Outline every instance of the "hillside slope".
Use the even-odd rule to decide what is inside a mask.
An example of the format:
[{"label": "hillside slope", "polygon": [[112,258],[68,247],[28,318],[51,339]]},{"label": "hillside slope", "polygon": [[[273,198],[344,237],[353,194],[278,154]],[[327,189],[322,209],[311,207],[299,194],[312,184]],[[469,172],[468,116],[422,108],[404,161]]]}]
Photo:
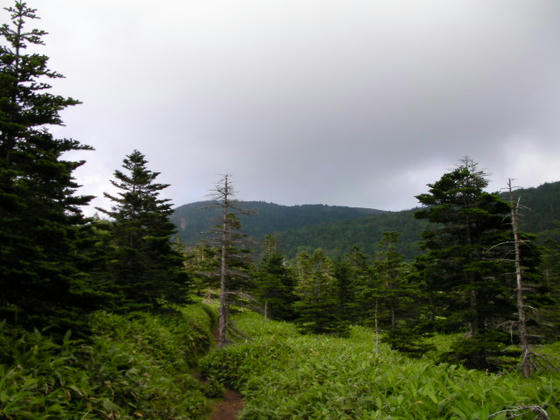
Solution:
[{"label": "hillside slope", "polygon": [[521,213],[522,221],[522,229],[528,232],[539,234],[546,230],[554,229],[560,227],[559,220],[560,222],[560,182],[546,183],[534,188],[528,188],[516,190],[514,196],[521,199],[520,203],[522,207]]},{"label": "hillside slope", "polygon": [[[286,206],[258,201],[246,201],[237,203],[244,209],[254,211],[253,215],[240,215],[243,232],[259,241],[267,234],[276,233],[308,227],[316,225],[351,220],[367,215],[383,214],[384,212],[379,210],[338,206],[315,205]],[[187,245],[193,245],[204,239],[212,238],[211,230],[220,222],[220,209],[213,207],[211,201],[192,203],[178,207],[172,217],[172,221],[178,226],[178,233],[182,241]]]},{"label": "hillside slope", "polygon": [[[385,212],[345,221],[304,227],[300,229],[283,232],[278,235],[280,247],[288,256],[294,256],[299,250],[310,250],[321,247],[330,255],[335,256],[348,253],[355,245],[371,256],[375,253],[377,243],[385,231],[395,231],[400,233],[399,242],[396,247],[407,259],[411,259],[421,252],[420,248],[421,234],[427,225],[426,221],[414,219],[414,209],[397,212]],[[560,228],[560,182],[547,183],[535,188],[519,189],[514,192],[515,199],[521,198],[521,230],[542,236],[546,233],[550,235],[550,231]],[[509,200],[508,194],[502,194],[503,200]],[[560,233],[552,236],[560,238]]]},{"label": "hillside slope", "polygon": [[[284,206],[268,202],[240,202],[243,208],[255,210],[256,214],[251,216],[241,216],[242,230],[260,244],[265,234],[275,234],[278,238],[281,251],[289,257],[295,256],[299,251],[323,248],[330,256],[336,256],[346,253],[356,245],[370,256],[375,252],[376,246],[384,231],[396,231],[401,233],[398,248],[407,259],[411,259],[420,252],[419,243],[427,222],[414,219],[414,209],[395,212],[370,209],[320,205]],[[515,193],[515,197],[521,197],[521,203],[524,207],[522,214],[522,230],[539,235],[559,227],[560,213],[560,182],[547,183],[535,188],[518,189]],[[210,208],[211,202],[197,202],[177,208],[172,219],[179,229],[179,235],[185,244],[193,245],[203,239],[209,239],[212,227],[219,223],[219,210]],[[507,199],[505,193],[502,198]]]},{"label": "hillside slope", "polygon": [[384,232],[395,231],[400,233],[397,249],[409,260],[420,252],[419,244],[422,232],[426,226],[426,222],[414,219],[414,210],[407,210],[398,212],[388,212],[380,214],[362,217],[346,221],[305,227],[300,229],[283,232],[278,235],[278,241],[281,249],[287,256],[292,257],[302,250],[309,251],[321,247],[329,256],[338,256],[349,252],[353,247],[357,247],[370,256],[374,254],[378,243],[382,237]]}]

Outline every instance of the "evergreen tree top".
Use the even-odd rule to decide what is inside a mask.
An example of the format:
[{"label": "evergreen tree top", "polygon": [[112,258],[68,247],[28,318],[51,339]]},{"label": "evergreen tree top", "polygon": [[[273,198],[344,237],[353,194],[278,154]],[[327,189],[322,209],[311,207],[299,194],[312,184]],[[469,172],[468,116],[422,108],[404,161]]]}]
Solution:
[{"label": "evergreen tree top", "polygon": [[43,45],[42,37],[48,33],[38,29],[26,30],[26,20],[39,19],[36,13],[36,9],[29,8],[25,2],[16,2],[13,7],[4,8],[10,13],[11,24],[4,24],[0,26],[0,36],[3,41],[0,47],[0,84],[1,96],[10,98],[10,102],[4,102],[1,106],[2,111],[9,118],[1,118],[5,120],[17,115],[17,119],[12,122],[12,128],[27,129],[49,125],[63,125],[59,112],[66,107],[79,104],[78,100],[71,98],[67,98],[47,92],[52,86],[45,81],[51,79],[63,78],[63,75],[48,68],[48,56],[37,53],[24,53],[27,48],[34,45]]},{"label": "evergreen tree top", "polygon": [[115,170],[114,175],[115,179],[109,182],[119,190],[118,197],[107,193],[103,195],[115,203],[111,210],[107,210],[100,208],[96,208],[114,219],[125,219],[129,218],[134,219],[143,214],[156,213],[168,217],[173,213],[171,200],[159,198],[159,193],[170,185],[153,182],[160,174],[160,172],[154,172],[147,168],[148,162],[143,154],[139,150],[134,150],[131,154],[127,155],[123,161],[122,167],[125,171]]}]

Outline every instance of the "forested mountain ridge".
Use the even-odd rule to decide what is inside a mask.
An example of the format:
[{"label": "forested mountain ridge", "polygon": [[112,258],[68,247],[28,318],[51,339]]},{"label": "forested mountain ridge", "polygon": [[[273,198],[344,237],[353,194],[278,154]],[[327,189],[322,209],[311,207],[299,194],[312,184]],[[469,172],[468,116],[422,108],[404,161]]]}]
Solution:
[{"label": "forested mountain ridge", "polygon": [[[397,249],[409,260],[420,253],[419,242],[426,223],[414,218],[415,209],[394,212],[373,209],[336,206],[314,205],[287,206],[257,201],[239,202],[241,207],[255,211],[255,215],[241,215],[241,222],[245,233],[260,243],[266,234],[277,234],[280,250],[290,257],[294,257],[298,251],[322,248],[328,255],[337,256],[349,252],[355,245],[368,254],[372,255],[384,231],[396,231],[400,233]],[[560,220],[560,181],[531,188],[518,189],[514,193],[515,197],[521,197],[522,213],[522,229],[530,233],[541,234],[559,227],[556,220]],[[172,220],[177,226],[181,240],[188,246],[193,245],[202,239],[211,238],[210,231],[218,223],[219,211],[211,207],[211,200],[184,205],[175,209]],[[503,193],[502,197],[507,201],[507,196]]]},{"label": "forested mountain ridge", "polygon": [[[136,148],[126,156],[110,180],[114,193],[103,193],[111,208],[95,207],[108,218],[86,217],[81,210],[94,197],[74,195],[79,187],[72,173],[85,162],[62,160],[65,152],[91,149],[74,139],[57,138],[45,128],[63,124],[59,112],[79,101],[49,93],[48,80],[63,77],[47,67],[48,56],[33,53],[46,31],[24,28],[25,21],[39,18],[22,0],[7,8],[10,23],[0,26],[0,135],[0,419],[107,418],[197,419],[218,418],[494,418],[519,417],[560,418],[560,284],[560,229],[555,229],[557,188],[548,185],[541,201],[539,188],[521,197],[531,210],[525,220],[547,234],[538,235],[547,246],[538,247],[532,235],[517,231],[517,209],[487,191],[488,179],[468,157],[416,198],[426,207],[400,212],[318,205],[288,207],[260,202],[235,203],[229,174],[215,184],[215,202],[193,203],[193,215],[176,218],[183,232],[218,232],[217,241],[184,249],[177,241],[171,200],[159,194],[171,185],[158,182],[160,172],[150,169],[146,156]],[[400,252],[411,255],[424,219],[423,254],[409,263]],[[248,253],[241,229],[243,224],[262,252]],[[230,401],[236,409],[221,410]],[[252,217],[238,207],[256,211]],[[523,378],[514,369],[519,362]]]},{"label": "forested mountain ridge", "polygon": [[[548,230],[559,228],[560,214],[560,180],[559,182],[545,183],[537,187],[531,188],[518,189],[514,193],[515,199],[520,198],[522,228],[528,232],[538,234]],[[502,198],[507,199],[506,194],[502,194]]]},{"label": "forested mountain ridge", "polygon": [[384,232],[393,231],[400,233],[397,250],[409,260],[420,252],[419,244],[421,233],[426,226],[426,222],[415,219],[414,215],[415,209],[396,212],[386,212],[374,215],[365,216],[350,220],[340,222],[326,223],[278,233],[278,240],[280,249],[292,258],[301,250],[311,251],[317,248],[322,248],[329,256],[338,256],[348,253],[353,247],[357,247],[369,255],[373,255]]},{"label": "forested mountain ridge", "polygon": [[[264,235],[300,229],[318,225],[351,220],[369,215],[388,213],[380,210],[339,206],[317,205],[307,205],[287,206],[259,201],[243,201],[238,203],[240,207],[250,211],[255,214],[247,215],[241,214],[240,219],[244,233],[257,239],[262,239]],[[202,201],[181,206],[176,208],[171,220],[177,225],[180,237],[186,245],[193,245],[204,239],[210,238],[212,229],[220,222],[220,210],[213,206],[213,201]]]}]

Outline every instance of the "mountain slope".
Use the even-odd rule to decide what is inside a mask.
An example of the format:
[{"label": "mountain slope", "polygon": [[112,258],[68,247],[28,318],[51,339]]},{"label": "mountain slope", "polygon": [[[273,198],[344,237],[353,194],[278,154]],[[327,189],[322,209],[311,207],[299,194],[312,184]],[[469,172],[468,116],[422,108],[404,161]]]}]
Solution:
[{"label": "mountain slope", "polygon": [[413,215],[415,210],[397,212],[389,212],[368,216],[346,221],[305,227],[300,229],[283,232],[278,235],[278,241],[281,249],[287,256],[292,257],[302,250],[310,251],[316,248],[322,248],[329,256],[336,256],[348,253],[355,245],[368,255],[374,255],[378,243],[382,237],[384,232],[395,231],[401,233],[397,245],[397,250],[403,254],[407,259],[411,259],[420,253],[419,242],[427,222],[416,220]]},{"label": "mountain slope", "polygon": [[[316,205],[284,206],[278,204],[255,201],[247,201],[237,203],[244,209],[251,210],[256,214],[240,216],[243,232],[259,241],[267,234],[276,233],[318,225],[355,219],[367,215],[372,215],[386,213],[379,210],[338,206]],[[181,206],[176,209],[171,219],[178,227],[178,234],[186,245],[193,245],[204,239],[212,238],[211,231],[220,221],[220,209],[212,207],[213,202],[207,201],[193,203]]]},{"label": "mountain slope", "polygon": [[[269,203],[252,201],[240,203],[243,208],[256,210],[256,216],[241,216],[243,231],[260,243],[265,234],[277,234],[281,251],[287,256],[292,257],[302,250],[311,250],[322,247],[330,256],[337,256],[346,253],[356,245],[370,256],[375,253],[377,243],[385,231],[400,231],[398,249],[409,260],[421,252],[419,245],[421,233],[426,228],[426,222],[414,219],[414,209],[395,212],[358,208],[318,205],[286,206]],[[537,234],[560,227],[557,222],[560,218],[560,182],[547,183],[535,188],[520,189],[515,192],[515,197],[521,197],[521,203],[524,207],[521,227],[524,231]],[[179,207],[173,216],[173,220],[179,228],[179,235],[186,245],[194,245],[199,241],[210,237],[208,233],[219,221],[219,209],[206,209],[212,202],[198,202]],[[503,198],[509,199],[504,193]]]},{"label": "mountain slope", "polygon": [[[544,231],[560,227],[558,223],[560,219],[560,182],[546,183],[534,188],[528,188],[516,190],[514,194],[515,199],[520,198],[521,212],[521,219],[522,229],[528,232],[538,234]],[[504,195],[504,199],[510,199]]]},{"label": "mountain slope", "polygon": [[[309,226],[301,229],[287,231],[278,235],[280,247],[288,256],[294,256],[299,250],[310,250],[321,247],[330,255],[335,256],[349,252],[353,246],[357,246],[369,255],[373,255],[376,250],[376,246],[385,231],[395,231],[401,234],[396,248],[408,259],[412,259],[421,252],[420,246],[421,234],[427,225],[425,221],[414,219],[414,209],[397,212],[385,212],[342,222]],[[560,228],[560,182],[546,183],[536,188],[519,189],[514,192],[515,199],[521,198],[522,209],[521,227],[523,231],[543,236],[546,231]],[[509,195],[502,194],[503,200],[509,200]]]}]

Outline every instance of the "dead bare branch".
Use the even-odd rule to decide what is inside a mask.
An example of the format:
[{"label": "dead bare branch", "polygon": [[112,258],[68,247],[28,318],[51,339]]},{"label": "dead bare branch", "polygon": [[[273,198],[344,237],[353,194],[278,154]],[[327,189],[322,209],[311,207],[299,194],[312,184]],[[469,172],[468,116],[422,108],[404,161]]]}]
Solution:
[{"label": "dead bare branch", "polygon": [[520,417],[524,415],[528,412],[532,412],[537,414],[537,419],[548,420],[550,419],[548,412],[542,407],[538,405],[531,405],[529,406],[523,406],[510,408],[498,411],[498,412],[492,414],[487,418],[493,418],[501,414],[507,414],[507,417],[511,418]]}]

